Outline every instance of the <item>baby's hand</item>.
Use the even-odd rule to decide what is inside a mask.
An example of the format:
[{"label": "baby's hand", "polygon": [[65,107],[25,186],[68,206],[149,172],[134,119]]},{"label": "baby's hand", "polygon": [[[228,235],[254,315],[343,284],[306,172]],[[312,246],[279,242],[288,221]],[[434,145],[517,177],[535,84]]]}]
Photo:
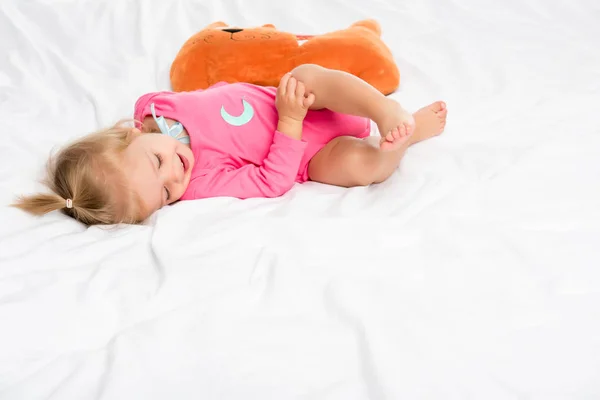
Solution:
[{"label": "baby's hand", "polygon": [[279,114],[278,131],[294,139],[299,140],[302,138],[302,124],[309,108],[313,103],[316,97],[312,93],[305,97],[305,87],[303,83],[297,80],[288,73],[282,77],[276,95],[276,100],[275,104]]},{"label": "baby's hand", "polygon": [[306,95],[304,84],[293,77],[288,73],[283,76],[278,87],[276,95],[276,100],[275,104],[279,114],[279,120],[292,123],[295,121],[301,123],[304,119],[310,106],[314,103],[315,97],[313,93]]}]

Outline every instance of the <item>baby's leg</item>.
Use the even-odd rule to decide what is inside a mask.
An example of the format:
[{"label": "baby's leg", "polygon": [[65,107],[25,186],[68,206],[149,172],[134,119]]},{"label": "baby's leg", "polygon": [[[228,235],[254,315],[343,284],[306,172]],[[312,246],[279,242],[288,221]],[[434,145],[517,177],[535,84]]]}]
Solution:
[{"label": "baby's leg", "polygon": [[361,139],[350,136],[342,136],[334,139],[330,142],[313,157],[309,163],[308,172],[310,180],[327,184],[345,187],[364,186],[384,181],[398,165],[404,152],[382,152],[379,147],[379,139],[372,137]]},{"label": "baby's leg", "polygon": [[416,124],[414,133],[402,141],[395,141],[394,149],[383,149],[380,145],[380,138],[370,137],[363,140],[354,137],[346,136],[338,137],[330,142],[311,159],[308,169],[309,178],[313,181],[345,187],[364,186],[382,182],[388,178],[398,166],[406,150],[410,145],[440,134],[445,126],[447,111],[442,102],[437,102],[419,110],[413,114]]},{"label": "baby's leg", "polygon": [[345,72],[324,68],[317,65],[305,64],[297,67],[290,73],[305,87],[306,93],[314,93],[315,99],[310,109],[315,110],[326,108],[336,112],[369,118],[376,123],[383,137],[390,136],[381,146],[388,149],[397,145],[396,141],[402,141],[402,137],[412,134],[415,122],[411,114],[407,111],[395,100],[386,97],[372,86],[355,76]]}]

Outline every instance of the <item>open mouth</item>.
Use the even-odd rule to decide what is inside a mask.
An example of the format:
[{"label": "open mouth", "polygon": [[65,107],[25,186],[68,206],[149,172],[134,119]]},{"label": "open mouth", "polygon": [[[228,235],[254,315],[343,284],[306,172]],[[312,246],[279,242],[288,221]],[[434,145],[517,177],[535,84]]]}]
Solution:
[{"label": "open mouth", "polygon": [[178,157],[179,157],[182,164],[183,165],[184,173],[187,172],[187,171],[189,167],[189,162],[186,157],[178,153],[177,152]]}]

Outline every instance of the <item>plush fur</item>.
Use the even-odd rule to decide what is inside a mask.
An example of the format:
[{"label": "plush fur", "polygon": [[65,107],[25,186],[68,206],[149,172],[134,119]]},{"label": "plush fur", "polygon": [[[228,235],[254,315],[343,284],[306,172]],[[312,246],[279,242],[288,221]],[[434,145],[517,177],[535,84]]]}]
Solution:
[{"label": "plush fur", "polygon": [[218,82],[244,82],[267,86],[277,86],[281,77],[295,67],[302,64],[317,64],[328,68],[345,71],[359,77],[372,85],[384,94],[389,94],[396,90],[400,81],[400,73],[389,49],[380,38],[381,31],[378,23],[373,20],[364,20],[356,23],[346,29],[315,36],[302,36],[280,31],[270,24],[248,29],[230,27],[222,22],[213,23],[187,40],[180,50],[171,67],[170,75],[173,91],[188,91],[206,88]]}]

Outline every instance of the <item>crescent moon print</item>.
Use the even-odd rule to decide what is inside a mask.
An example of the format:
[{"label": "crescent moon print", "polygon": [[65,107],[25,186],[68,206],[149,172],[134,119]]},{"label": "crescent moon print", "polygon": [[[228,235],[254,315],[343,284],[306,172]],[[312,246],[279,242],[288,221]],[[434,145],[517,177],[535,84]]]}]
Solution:
[{"label": "crescent moon print", "polygon": [[254,115],[254,109],[246,100],[242,100],[243,106],[243,112],[238,116],[234,116],[230,114],[225,110],[224,106],[221,107],[221,115],[224,120],[229,124],[235,126],[241,126],[246,124],[250,122]]}]

